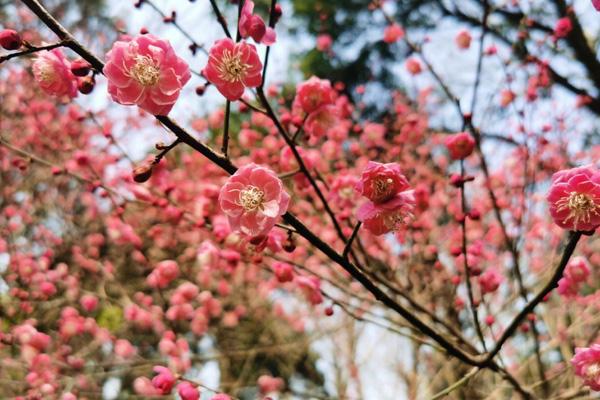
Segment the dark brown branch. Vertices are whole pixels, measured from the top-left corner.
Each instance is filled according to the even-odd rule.
[[[29,45],[27,49],[22,51],[8,54],[0,57],[0,64],[13,58],[19,57],[35,53],[40,51],[49,50],[60,47],[66,46],[66,41],[62,41],[48,45],[42,46],[33,46]]]
[[[552,290],[558,286],[558,282],[561,278],[570,258],[571,257],[582,234],[581,232],[571,232],[570,235],[569,240],[563,252],[560,263],[559,263],[550,279],[532,300],[517,314],[496,344],[493,350],[488,353],[487,360],[492,360],[501,349],[504,344],[515,332],[523,321],[535,308]]]

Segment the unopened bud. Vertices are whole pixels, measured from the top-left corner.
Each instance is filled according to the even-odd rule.
[[[15,50],[19,49],[22,45],[22,41],[21,37],[18,32],[10,29],[5,29],[0,32],[0,46],[7,50]]]
[[[140,183],[142,183],[148,181],[152,175],[152,170],[153,166],[150,162],[146,164],[142,165],[135,168],[134,169],[132,173],[134,181]]]

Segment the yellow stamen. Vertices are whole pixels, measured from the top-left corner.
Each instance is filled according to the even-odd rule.
[[[573,220],[574,229],[577,230],[577,226],[581,223],[589,223],[592,215],[599,215],[600,206],[596,202],[593,195],[575,192],[571,192],[568,197],[564,197],[559,201],[557,203],[557,211],[569,210],[569,215],[562,221],[565,223],[570,220]]]
[[[239,198],[239,203],[246,211],[251,212],[260,209],[262,206],[264,198],[264,192],[258,188],[254,186],[249,186],[244,189],[240,191]]]
[[[217,64],[217,68],[220,78],[230,83],[242,81],[245,76],[250,65],[243,63],[241,59],[242,54],[238,52],[232,52],[229,50],[224,50],[221,60]]]
[[[131,68],[130,73],[131,77],[135,79],[139,83],[143,86],[151,86],[155,85],[158,81],[160,76],[160,69],[153,59],[147,56],[138,55],[135,59],[137,63]]]

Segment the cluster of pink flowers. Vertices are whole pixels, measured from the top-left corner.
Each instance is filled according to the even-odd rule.
[[[252,37],[255,42],[267,45],[272,45],[276,40],[276,34],[273,28],[267,27],[264,21],[260,16],[253,14],[254,6],[254,2],[250,0],[246,0],[242,9],[239,21],[239,29],[241,37],[244,38]]]
[[[575,355],[572,359],[571,362],[575,369],[575,374],[583,379],[585,384],[595,391],[600,391],[600,344],[594,344],[588,348],[575,348]]]
[[[552,183],[547,198],[550,205],[550,213],[556,224],[562,228],[577,231],[594,231],[600,224],[600,172],[594,169],[590,166],[585,166],[556,172],[552,177]]]
[[[400,166],[394,163],[384,164],[370,161],[364,171],[355,189],[369,200],[358,209],[357,216],[367,229],[377,236],[382,234],[397,230],[412,218],[415,202],[413,191],[409,189],[409,183],[405,176],[401,173]]]
[[[236,173],[232,175],[221,189],[219,196],[219,205],[228,218],[231,228],[251,237],[259,237],[267,235],[276,223],[277,219],[287,211],[290,198],[286,192],[281,181],[273,171],[267,168],[251,163],[239,169]]]
[[[310,135],[316,138],[323,137],[329,130],[335,126],[339,119],[337,108],[335,104],[337,96],[336,92],[331,85],[330,81],[313,77],[297,85],[295,98],[292,107],[294,114],[305,120],[304,123],[304,130]]]
[[[49,51],[43,51],[39,53],[34,62],[32,67],[34,76],[40,87],[48,94],[54,96],[73,98],[77,96],[77,78],[71,71],[71,67],[70,63],[66,58],[60,49],[56,48]]]
[[[136,105],[148,112],[155,115],[167,115],[173,107],[183,86],[188,82],[191,77],[190,71],[186,62],[177,56],[169,42],[148,34],[126,39],[115,42],[106,56],[107,61],[103,71],[108,80],[108,90],[114,101],[124,105]]]
[[[239,100],[242,96],[246,87],[259,87],[262,81],[262,66],[255,46],[244,41],[236,43],[232,40],[228,38],[216,41],[210,49],[208,62],[202,72],[205,77],[210,83],[214,84],[221,94],[229,100],[234,101]]]
[[[565,269],[563,276],[558,283],[558,293],[565,297],[573,297],[577,296],[582,284],[586,282],[590,275],[590,269],[587,260],[582,257],[575,257],[570,260]]]

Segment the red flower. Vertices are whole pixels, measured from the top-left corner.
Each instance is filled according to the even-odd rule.
[[[331,86],[330,81],[322,79],[312,76],[310,79],[297,85],[296,94],[294,101],[293,108],[296,109],[300,108],[304,113],[309,114],[324,105],[333,104],[335,100],[335,92]]]
[[[405,176],[401,173],[399,164],[393,163],[383,164],[370,161],[362,174],[361,180],[357,183],[356,188],[361,194],[366,197],[374,203],[382,203],[388,201],[400,192],[406,190],[409,186],[408,182]]]
[[[466,132],[462,132],[450,136],[445,140],[445,144],[449,152],[452,159],[456,160],[463,159],[469,156],[472,152],[475,146],[475,142],[471,135]]]
[[[413,190],[399,193],[390,200],[384,203],[377,204],[369,201],[361,206],[356,214],[359,221],[363,222],[365,228],[375,235],[380,235],[397,230],[404,225],[413,217],[413,213],[415,202]]]
[[[152,369],[158,374],[152,380],[152,385],[157,389],[164,395],[170,393],[177,380],[176,378],[168,368],[161,366],[156,366]]]
[[[595,391],[600,391],[600,344],[594,344],[588,348],[575,348],[575,355],[572,359],[571,362],[575,369],[575,374],[583,378],[585,384]]]
[[[565,37],[571,32],[572,28],[572,23],[569,17],[565,17],[561,18],[556,22],[554,30],[554,34],[555,38],[563,38]]]
[[[241,13],[239,23],[239,29],[241,37],[244,38],[252,37],[257,43],[262,43],[268,46],[276,42],[276,34],[273,28],[266,26],[264,20],[259,16],[253,14],[254,2],[250,0],[246,0]]]
[[[590,167],[580,167],[567,170],[560,171],[554,174],[552,178],[552,184],[547,199],[550,204],[550,213],[556,224],[565,229],[580,231],[591,231],[596,229],[600,224],[600,173],[591,169]]]
[[[243,41],[235,44],[232,39],[227,38],[216,41],[210,50],[208,63],[204,69],[203,74],[207,80],[216,86],[220,93],[224,95],[228,100],[233,101],[238,100],[243,95],[245,87],[258,87],[262,81],[261,71],[262,65],[254,45],[249,44]]]
[[[395,23],[394,23],[385,28],[384,32],[383,41],[389,44],[389,43],[393,43],[403,38],[405,33],[401,26]]]

